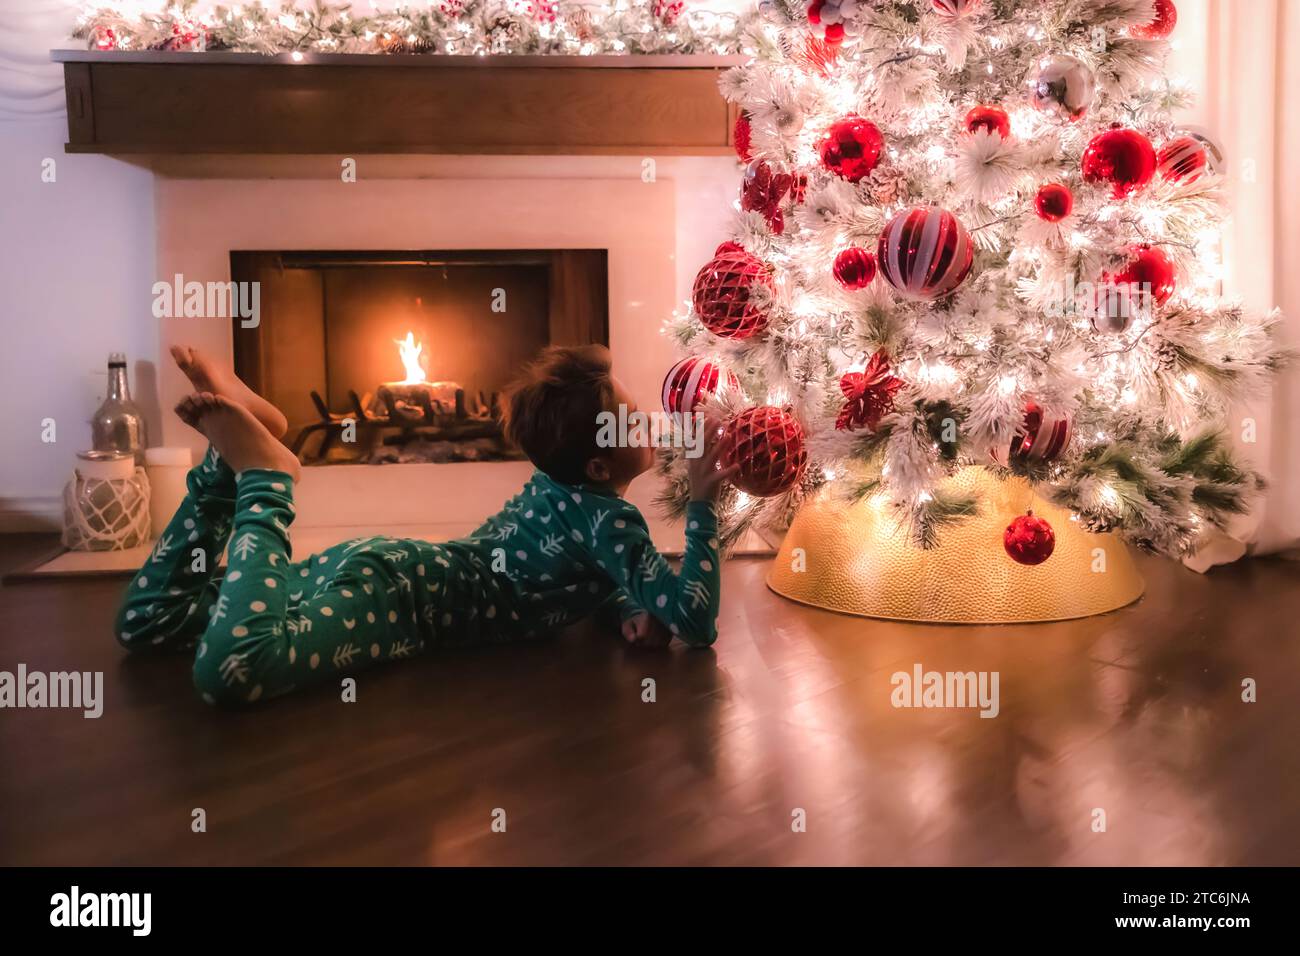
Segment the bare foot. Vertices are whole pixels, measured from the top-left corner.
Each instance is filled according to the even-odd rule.
[[[288,473],[296,482],[300,476],[300,465],[295,455],[275,438],[246,406],[223,396],[201,391],[186,397],[175,408],[182,420],[204,434],[237,474],[251,468],[267,469]]]
[[[288,424],[284,415],[273,405],[254,392],[236,376],[233,370],[197,349],[186,346],[172,346],[170,350],[177,365],[190,381],[198,393],[209,393],[229,399],[247,408],[276,439],[281,438],[287,432]]]

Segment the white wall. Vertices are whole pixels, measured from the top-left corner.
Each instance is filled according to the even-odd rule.
[[[4,291],[0,330],[0,530],[15,530],[57,520],[56,498],[71,468],[76,451],[89,447],[88,419],[104,393],[106,355],[115,350],[127,351],[136,380],[137,363],[156,361],[157,337],[149,311],[154,255],[151,174],[105,157],[64,155],[66,135],[61,70],[48,61],[48,50],[59,45],[75,15],[65,0],[8,0],[0,23],[0,288]],[[56,420],[56,443],[41,442],[43,419]],[[56,181],[42,183],[42,162],[54,159]]]

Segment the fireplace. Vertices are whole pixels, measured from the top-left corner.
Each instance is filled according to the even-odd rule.
[[[286,440],[306,465],[502,461],[521,457],[503,439],[500,424],[500,392],[521,366],[547,344],[608,344],[608,277],[606,250],[560,250],[231,252],[231,280],[258,283],[259,309],[256,322],[233,320],[235,368],[241,377],[285,412],[291,424]]]

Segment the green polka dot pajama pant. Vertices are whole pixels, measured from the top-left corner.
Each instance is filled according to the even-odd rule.
[[[433,545],[379,538],[344,543],[296,564],[291,560],[287,529],[293,518],[292,478],[276,471],[246,470],[237,478],[212,452],[188,476],[189,494],[129,588],[116,623],[119,641],[128,648],[196,645],[193,678],[200,695],[210,703],[251,703],[308,684],[348,674],[372,663],[416,656],[438,624],[454,625],[454,615],[436,607],[459,590],[449,581],[451,565]],[[219,583],[214,568],[228,543],[228,569]]]

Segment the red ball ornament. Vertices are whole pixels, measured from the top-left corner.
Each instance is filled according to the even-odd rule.
[[[964,16],[968,14],[978,7],[980,0],[932,0],[932,6],[937,14],[946,18],[954,18]]]
[[[1129,29],[1130,36],[1140,39],[1149,40],[1162,39],[1168,37],[1173,31],[1177,22],[1177,10],[1172,0],[1155,0],[1155,19],[1149,24]]]
[[[739,468],[732,481],[738,489],[761,498],[776,495],[793,487],[803,475],[807,461],[804,430],[789,408],[759,406],[744,410],[727,422],[721,441],[721,459],[725,467],[738,464]]]
[[[733,147],[739,160],[744,163],[749,163],[752,158],[752,129],[748,113],[742,110],[738,114],[733,129]]]
[[[1036,214],[1042,219],[1048,222],[1058,222],[1066,218],[1072,211],[1074,203],[1073,195],[1068,187],[1060,183],[1049,183],[1039,189],[1034,199]]]
[[[1143,244],[1133,247],[1132,256],[1121,271],[1114,274],[1103,274],[1099,285],[1097,306],[1091,320],[1095,331],[1106,333],[1120,333],[1126,331],[1134,318],[1166,303],[1176,289],[1176,269],[1166,253],[1160,248]]]
[[[1098,133],[1089,143],[1082,156],[1082,170],[1084,181],[1091,183],[1105,182],[1111,184],[1113,199],[1123,199],[1147,184],[1153,176],[1156,168],[1156,153],[1148,139],[1136,130],[1117,127]]]
[[[746,169],[741,191],[741,205],[743,209],[763,214],[773,234],[780,235],[784,233],[784,215],[781,209],[781,202],[793,185],[794,177],[789,173],[774,167],[765,160],[755,160]]]
[[[855,183],[871,173],[877,165],[884,147],[884,139],[878,128],[871,122],[859,116],[850,115],[833,123],[822,139],[819,150],[823,165],[832,172],[851,182]]]
[[[966,229],[951,212],[937,207],[914,207],[897,214],[884,229],[878,242],[877,257],[882,276],[906,299],[921,301],[936,300],[954,291],[968,275],[973,261],[973,247]]]
[[[1193,181],[1205,173],[1209,165],[1209,157],[1207,148],[1201,140],[1189,135],[1176,138],[1163,146],[1157,155],[1157,169],[1162,179],[1176,181]]]
[[[868,286],[873,280],[877,272],[876,257],[868,250],[857,247],[849,247],[839,252],[834,260],[833,273],[837,281],[845,288],[851,290],[859,290]]]
[[[722,369],[715,363],[696,357],[690,357],[677,362],[668,372],[662,385],[662,400],[665,411],[671,414],[691,414],[707,399],[723,389],[739,389],[739,382],[735,375]]]
[[[905,383],[892,374],[886,352],[881,350],[873,355],[865,370],[861,372],[848,372],[840,379],[840,386],[846,400],[837,418],[836,429],[850,431],[865,426],[872,432],[878,427],[881,417],[893,408],[893,396]]]
[[[1004,533],[1004,548],[1009,556],[1018,563],[1030,566],[1038,565],[1046,561],[1054,551],[1055,537],[1053,530],[1048,522],[1035,516],[1030,510],[1026,515],[1016,517],[1007,527]]]
[[[1031,401],[1026,403],[1021,430],[1014,436],[1005,455],[994,455],[995,460],[1005,466],[1041,462],[1051,462],[1060,457],[1068,447],[1072,432],[1072,423],[1068,417],[1047,417],[1040,406]]]
[[[771,272],[766,264],[734,242],[726,242],[719,246],[713,258],[698,273],[693,285],[692,298],[695,311],[708,330],[718,337],[742,339],[761,333],[767,326],[769,319],[766,293],[773,291]]]
[[[973,133],[978,129],[983,129],[1004,139],[1010,135],[1010,121],[1007,112],[996,105],[976,105],[965,115],[964,123],[967,131]]]

